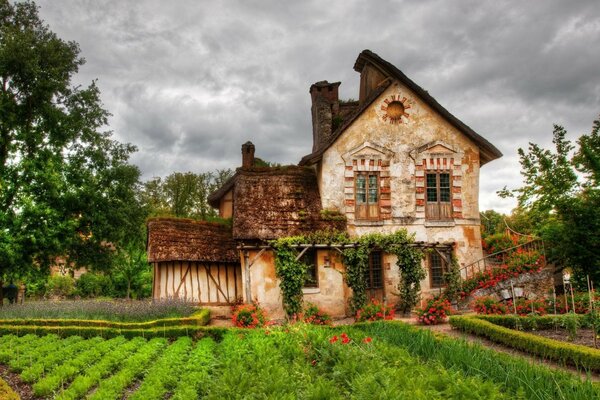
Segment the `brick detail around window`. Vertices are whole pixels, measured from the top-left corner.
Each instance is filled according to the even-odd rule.
[[[351,221],[355,219],[355,172],[370,171],[379,172],[379,214],[381,220],[390,220],[392,217],[392,213],[390,177],[390,164],[389,160],[376,157],[363,158],[359,157],[346,161],[344,179],[344,189],[345,209],[346,217]]]
[[[425,177],[426,173],[432,171],[447,172],[451,174],[451,178],[452,186],[451,190],[452,196],[452,216],[455,220],[463,218],[462,211],[462,181],[461,154],[457,152],[439,153],[430,153],[425,148],[422,152],[416,153],[415,162],[415,172],[414,176],[415,184],[415,190],[416,218],[425,219],[425,214],[426,210],[425,203],[425,185],[426,187]]]

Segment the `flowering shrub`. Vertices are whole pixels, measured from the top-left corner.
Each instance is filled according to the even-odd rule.
[[[374,299],[372,299],[370,303],[365,306],[357,311],[356,318],[357,322],[371,321],[382,320],[392,320],[394,317],[394,310],[391,306],[387,306],[380,302]]]
[[[510,312],[507,305],[491,297],[487,296],[483,296],[475,299],[471,306],[476,313],[481,314],[485,314],[489,315],[493,314],[500,315],[508,314]]]
[[[417,309],[417,318],[419,323],[429,325],[442,323],[446,319],[448,315],[452,314],[452,308],[450,303],[447,299],[439,298],[433,298],[428,300],[424,308]]]
[[[477,273],[471,277],[463,281],[463,291],[460,293],[462,298],[466,297],[476,290],[492,287],[503,281],[520,275],[524,273],[533,272],[540,272],[544,261],[544,256],[537,251],[518,249],[509,258],[506,264],[481,272]]]
[[[244,304],[233,307],[233,312],[232,321],[234,326],[244,328],[255,328],[264,326],[266,320],[264,310],[260,308],[258,304],[254,303],[255,304]]]
[[[311,303],[308,303],[304,311],[303,318],[302,318],[304,322],[315,325],[331,325],[332,321],[331,316],[326,313],[322,311],[315,305]]]

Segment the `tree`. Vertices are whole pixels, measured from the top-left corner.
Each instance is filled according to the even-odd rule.
[[[217,213],[208,203],[208,196],[226,182],[233,174],[229,168],[213,172],[197,173],[188,172],[184,173],[178,172],[172,173],[163,180],[157,177],[145,182],[142,196],[143,202],[147,208],[150,215],[157,216],[171,216],[185,218],[192,218],[205,220],[217,217]]]
[[[118,250],[118,255],[115,260],[114,267],[110,270],[115,282],[124,281],[126,288],[125,296],[128,300],[131,297],[132,289],[135,289],[136,294],[140,292],[143,285],[144,276],[150,272],[150,268],[147,261],[145,248],[133,242],[127,246]]]
[[[10,3],[6,0],[0,1],[0,273],[10,272],[23,276],[32,268],[44,269],[59,256],[65,257],[70,264],[101,268],[109,264],[117,248],[130,237],[138,235],[145,216],[138,202],[139,170],[127,162],[135,146],[118,143],[111,138],[111,132],[101,131],[107,124],[108,112],[102,108],[99,90],[94,81],[86,88],[72,86],[71,80],[85,60],[79,56],[79,44],[61,40],[39,19],[37,6],[31,2]]]
[[[501,196],[517,195],[518,203],[517,213],[533,224],[535,232],[543,238],[547,244],[548,258],[573,268],[576,280],[584,287],[587,274],[594,282],[600,282],[600,203],[600,119],[593,122],[592,132],[579,138],[577,148],[566,139],[566,132],[563,127],[555,125],[553,135],[554,151],[542,149],[536,144],[530,143],[528,153],[519,148],[520,161],[525,185],[513,191],[504,190],[500,192]]]

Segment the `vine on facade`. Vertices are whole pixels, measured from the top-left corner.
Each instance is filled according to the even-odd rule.
[[[409,312],[418,302],[420,287],[420,281],[427,275],[421,264],[423,256],[423,250],[411,245],[414,241],[414,235],[409,235],[406,230],[400,230],[391,234],[381,234],[377,233],[364,235],[356,238],[350,238],[345,232],[333,231],[318,231],[310,235],[281,238],[270,242],[275,251],[275,264],[277,276],[281,281],[280,285],[282,292],[284,308],[289,317],[298,314],[302,309],[302,291],[307,267],[299,260],[295,260],[301,252],[295,246],[303,244],[353,245],[343,249],[343,262],[346,267],[344,275],[346,282],[353,292],[353,296],[350,300],[350,309],[355,312],[364,306],[367,301],[365,276],[369,266],[369,254],[374,250],[379,250],[396,256],[400,275],[400,282],[398,286],[400,301],[397,307],[405,313]]]

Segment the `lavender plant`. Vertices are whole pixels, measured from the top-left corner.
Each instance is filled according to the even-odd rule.
[[[126,322],[139,322],[165,318],[184,317],[189,316],[199,309],[192,303],[176,300],[145,301],[141,300],[132,301],[100,300],[77,300],[75,301],[36,301],[20,304],[6,305],[0,308],[0,319],[83,319],[104,320]]]

